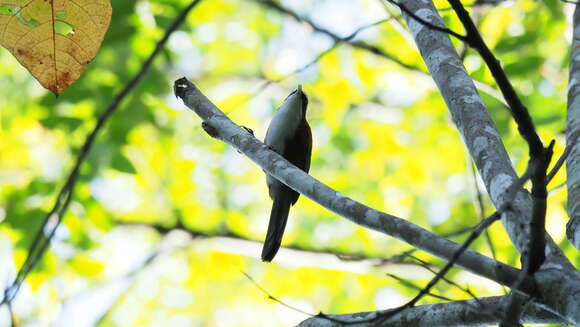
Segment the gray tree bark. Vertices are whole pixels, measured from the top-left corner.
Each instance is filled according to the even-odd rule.
[[[576,6],[573,21],[573,37],[571,59],[569,74],[569,87],[567,113],[566,133],[567,145],[571,147],[570,152],[566,160],[567,178],[567,190],[568,200],[567,209],[570,220],[567,225],[567,237],[576,248],[580,250],[580,7]]]
[[[498,323],[498,319],[504,312],[504,297],[488,297],[475,300],[467,300],[436,304],[418,306],[404,310],[380,325],[392,327],[426,326],[435,327],[445,327],[462,326],[469,327],[494,325]],[[328,315],[328,317],[313,317],[302,322],[299,326],[306,327],[341,327],[340,322],[347,322],[348,326],[357,327],[378,326],[372,319],[389,312],[387,310],[379,311],[337,315]],[[529,305],[522,315],[522,323],[567,324],[567,322],[536,305]]]

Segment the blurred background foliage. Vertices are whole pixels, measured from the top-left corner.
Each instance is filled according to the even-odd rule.
[[[473,176],[472,164],[461,139],[397,11],[380,0],[282,0],[280,4],[343,38],[363,26],[388,19],[360,32],[349,42],[338,43],[306,22],[300,22],[257,0],[205,0],[190,13],[186,23],[174,35],[147,75],[111,118],[84,165],[72,204],[46,255],[25,283],[12,308],[19,326],[267,326],[295,324],[308,317],[268,299],[242,272],[281,301],[311,313],[338,313],[383,309],[401,304],[417,292],[385,274],[396,274],[421,287],[433,275],[410,258],[395,257],[412,247],[389,237],[358,227],[302,197],[291,213],[283,245],[305,251],[281,251],[273,264],[260,263],[259,254],[271,206],[261,169],[229,147],[203,133],[199,119],[172,95],[172,81],[185,75],[236,122],[250,128],[262,139],[270,117],[285,97],[300,82],[310,98],[308,118],[313,129],[314,145],[311,174],[331,187],[372,207],[396,215],[459,242],[466,237],[465,230],[493,211],[481,183]],[[187,1],[179,0],[113,1],[114,17],[100,52],[79,81],[57,98],[39,86],[6,50],[0,50],[0,254],[0,286],[7,286],[24,260],[34,236],[71,167],[80,146],[111,99],[135,73]],[[535,120],[543,140],[556,139],[556,157],[562,152],[572,7],[556,1],[517,0],[494,5],[469,5],[485,39],[499,58]],[[489,91],[481,92],[519,173],[524,171],[528,151],[507,111],[493,91],[494,81],[478,55],[453,39],[472,77]],[[577,264],[579,255],[565,241],[565,174],[563,169],[550,184],[547,230]],[[519,259],[501,225],[496,223],[472,248],[517,267]],[[479,296],[503,294],[504,290],[498,285],[457,269],[448,276]],[[444,0],[435,2],[450,29],[462,32],[461,25]],[[441,282],[434,292],[453,299],[469,298],[465,291]],[[443,262],[417,250],[412,254],[436,268]],[[375,45],[392,59],[358,47],[356,43]],[[0,309],[1,326],[10,320],[5,306]],[[483,192],[483,214],[477,202],[477,187]],[[421,303],[440,302],[427,296]],[[352,260],[340,259],[331,253],[339,253]],[[314,64],[302,69],[329,48]],[[392,263],[375,260],[394,257]]]

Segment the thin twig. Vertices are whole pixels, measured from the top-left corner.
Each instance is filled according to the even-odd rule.
[[[448,262],[439,272],[428,284],[414,299],[409,302],[409,305],[412,306],[418,302],[438,281],[442,279],[447,272],[455,265],[455,263],[464,250],[468,248],[471,243],[488,227],[496,221],[500,219],[503,212],[498,211],[488,217],[479,224],[468,238],[454,254]]]
[[[471,168],[472,175],[474,187],[476,192],[476,198],[478,213],[480,217],[480,220],[483,220],[485,216],[485,208],[483,196],[482,192],[478,184],[477,178],[477,174],[475,165],[470,160],[469,164]],[[490,234],[487,228],[484,232],[484,237],[488,246],[493,258],[497,259],[496,251]]]
[[[396,17],[390,17],[359,27],[346,37],[333,37],[334,42],[333,45],[319,53],[316,57],[306,64],[283,76],[276,79],[268,79],[258,87],[256,91],[255,91],[233,106],[235,108],[239,107],[244,103],[255,97],[265,90],[269,86],[275,83],[279,83],[308,69],[321,60],[321,59],[344,43],[348,43],[358,35],[358,34],[367,29],[387,22],[395,18]],[[232,112],[232,109],[224,113],[228,114]],[[291,17],[300,17],[295,14]],[[332,32],[324,30],[327,34]]]
[[[563,165],[565,162],[572,149],[576,144],[577,138],[578,140],[579,135],[578,134],[572,139],[574,140],[570,140],[564,151],[550,171],[547,176],[547,183],[549,183],[555,176],[559,170]]]
[[[386,0],[390,3],[400,8],[400,10],[404,12],[415,20],[433,30],[447,34],[453,36],[458,39],[467,43],[468,41],[467,36],[462,35],[448,28],[436,25],[418,16],[398,1],[392,0]]]
[[[7,307],[10,317],[10,326],[12,327],[16,327],[16,319],[12,305],[13,304],[9,302],[5,304],[7,305]]]
[[[506,308],[506,312],[499,326],[504,327],[518,326],[521,315],[524,310],[523,304],[528,303],[529,296],[517,293],[525,277],[530,277],[538,270],[545,260],[545,249],[546,245],[545,228],[545,222],[547,203],[547,185],[548,183],[546,174],[553,152],[555,141],[552,141],[541,156],[530,158],[528,165],[528,170],[531,170],[532,190],[533,203],[532,212],[532,217],[530,225],[530,235],[526,249],[522,255],[523,263],[523,268],[518,279],[514,284]]]
[[[521,187],[531,176],[529,165],[524,174],[506,190],[505,200],[501,207],[494,213],[478,224],[468,238],[461,245],[459,249],[455,252],[447,263],[416,296],[404,305],[372,319],[372,321],[380,320],[381,321],[385,321],[400,312],[408,308],[412,307],[436,285],[455,264],[455,263],[461,255],[478,236],[487,228],[496,221],[500,219],[504,212],[510,209],[513,199]]]
[[[319,26],[309,19],[301,16],[278,3],[271,0],[252,0],[258,3],[266,6],[291,17],[297,21],[306,23],[317,32],[324,34],[336,41],[342,39],[339,35],[329,30]],[[403,62],[398,58],[386,52],[377,46],[361,41],[350,41],[346,43],[353,47],[364,50],[386,59],[406,69],[426,75],[430,74],[420,67]],[[499,92],[490,86],[478,81],[474,81],[477,88],[491,96],[507,106],[508,104]],[[392,16],[397,23],[398,21],[399,16]],[[268,84],[261,86],[263,87],[268,85]]]
[[[328,209],[357,224],[390,235],[428,252],[448,260],[459,249],[460,245],[411,223],[406,220],[371,208],[346,196],[322,183],[290,164],[282,157],[267,147],[250,133],[233,122],[200,91],[195,85],[185,78],[180,78],[174,82],[174,93],[183,100],[186,106],[203,120],[202,126],[209,136],[229,144],[255,162],[269,174]],[[458,259],[457,264],[479,275],[483,273],[485,277],[510,286],[519,274],[519,270],[505,264],[479,254],[475,251],[468,250]],[[489,267],[489,269],[481,269],[482,265]],[[473,270],[469,267],[478,267]],[[532,283],[531,279],[527,282]]]
[[[314,23],[312,20],[301,16],[291,10],[272,0],[253,0],[256,2],[276,10],[289,16],[299,22],[304,22],[311,26],[315,31],[326,35],[333,39],[336,42],[340,41],[342,37],[331,31]],[[375,46],[362,41],[351,41],[347,43],[359,49],[366,50],[374,54],[385,58],[409,70],[425,73],[422,69],[416,66],[408,64],[390,54]]]
[[[312,314],[292,306],[282,301],[274,296],[257,283],[249,274],[243,271],[240,272],[257,288],[266,295],[267,295],[268,299],[272,300],[290,309],[308,316],[311,317],[315,317],[319,315],[317,314]]]
[[[527,166],[532,183],[532,212],[530,224],[530,231],[528,241],[522,252],[525,273],[528,277],[537,271],[544,261],[546,244],[545,229],[545,223],[547,190],[546,188],[548,181],[546,174],[553,152],[554,140],[545,148],[536,130],[532,119],[527,109],[521,101],[501,65],[484,41],[475,24],[461,2],[457,0],[448,0],[466,30],[467,36],[463,40],[470,46],[477,50],[486,63],[509,105],[508,107],[517,125],[520,134],[528,144],[530,158]],[[434,30],[441,31],[457,37],[448,31],[444,27],[436,26],[428,22],[422,22],[409,10],[403,6],[398,5],[408,15]],[[516,286],[512,291],[512,300],[516,299],[514,293],[519,290]],[[502,325],[508,324],[507,317],[503,320]],[[393,4],[395,0],[387,0]],[[518,320],[519,316],[513,319]],[[515,312],[512,305],[511,309]]]
[[[459,0],[448,0],[465,29],[467,34],[466,41],[470,46],[477,50],[485,62],[509,105],[509,109],[518,126],[518,130],[528,144],[531,157],[540,156],[544,148],[542,142],[536,131],[533,121],[527,109],[521,101],[500,63],[484,41],[482,37],[466,9]]]
[[[469,289],[460,285],[452,280],[449,279],[443,276],[442,280],[446,283],[460,290],[468,295],[477,301],[478,299],[477,295],[476,295]],[[415,256],[410,256],[413,260],[417,261],[421,266],[422,267],[435,275],[438,273],[435,269],[431,268],[430,264],[419,258]]]
[[[421,290],[423,288],[403,278],[391,273],[386,273],[386,275],[394,279],[404,286],[417,290]],[[441,295],[435,294],[431,292],[427,292],[425,295],[438,299],[450,302],[455,300],[451,299]]]

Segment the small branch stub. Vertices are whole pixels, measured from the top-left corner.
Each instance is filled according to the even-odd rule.
[[[292,164],[253,136],[250,132],[233,122],[221,111],[194,85],[182,77],[174,83],[175,94],[182,99],[185,105],[199,116],[210,128],[203,124],[207,132],[218,139],[229,144],[242,153],[259,166],[267,173],[291,188],[337,214],[361,226],[389,235],[446,260],[454,259],[456,264],[474,273],[490,279],[507,286],[511,285],[517,280],[520,271],[510,266],[491,259],[469,249],[462,249],[460,245],[426,230],[406,220],[374,209],[351,199],[317,180]],[[533,281],[526,279],[521,290],[527,293],[533,290]],[[459,250],[461,254],[457,258],[453,258]]]
[[[212,126],[208,123],[204,121],[203,123],[202,121],[202,127],[207,133],[209,135],[214,138],[217,138],[219,134],[218,130],[214,127]]]
[[[182,77],[174,82],[173,91],[174,89],[174,95],[178,98],[183,98],[187,92],[188,88],[192,88],[193,84],[184,77]]]

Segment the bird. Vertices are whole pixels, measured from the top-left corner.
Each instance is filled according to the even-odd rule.
[[[275,151],[294,165],[307,173],[310,168],[312,148],[312,135],[310,127],[306,119],[306,114],[308,99],[300,84],[296,90],[289,94],[273,117],[266,133],[264,143],[271,149]],[[268,228],[261,256],[263,262],[270,262],[279,250],[289,214],[290,206],[294,205],[298,199],[300,194],[276,179],[272,175],[267,175],[266,180],[270,197],[273,201]]]

